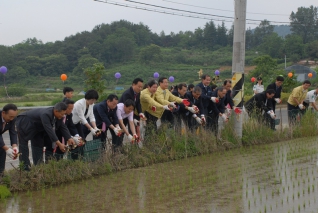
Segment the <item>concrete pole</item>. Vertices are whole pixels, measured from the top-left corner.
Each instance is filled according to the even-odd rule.
[[[239,108],[243,110],[244,86],[244,78],[245,56],[245,48],[246,26],[246,8],[247,0],[235,0],[235,9],[234,26],[233,47],[232,70],[232,89],[234,105]],[[237,120],[234,125],[235,130],[236,134],[239,138],[242,138],[243,126],[243,118],[244,114],[242,112],[239,116],[235,116]]]

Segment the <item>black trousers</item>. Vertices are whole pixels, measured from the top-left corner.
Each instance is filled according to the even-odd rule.
[[[6,155],[6,153],[4,149],[2,148],[0,148],[0,177],[2,176],[5,169]],[[1,135],[0,135],[1,138],[3,136]]]
[[[296,119],[298,114],[302,115],[304,114],[306,110],[300,110],[298,106],[294,106],[288,103],[287,104],[288,113],[289,125],[295,125],[296,123]]]
[[[207,126],[209,129],[210,127],[213,133],[214,131],[214,133],[217,138],[218,130],[218,125],[219,115],[215,113],[209,113],[207,117]]]
[[[145,115],[147,119],[147,123],[145,133],[145,139],[150,138],[153,133],[157,133],[157,126],[156,121],[157,123],[158,118],[154,116],[147,112],[145,112]]]

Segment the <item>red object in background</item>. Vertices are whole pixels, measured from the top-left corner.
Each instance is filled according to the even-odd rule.
[[[251,82],[253,82],[254,83],[256,79],[257,78],[253,77],[251,78]]]
[[[235,108],[234,112],[237,114],[241,114],[242,112],[242,110],[238,108]]]
[[[187,99],[183,99],[183,101],[182,101],[185,106],[189,106],[190,104],[190,103]]]
[[[308,73],[308,77],[310,78],[314,75],[312,73]]]
[[[156,111],[156,107],[154,106],[152,106],[152,111],[155,112]]]

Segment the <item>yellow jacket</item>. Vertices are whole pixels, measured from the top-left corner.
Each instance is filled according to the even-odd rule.
[[[169,105],[171,101],[172,102],[182,103],[182,99],[174,95],[167,89],[164,90],[159,86],[155,94],[155,98],[154,99],[159,103],[163,105]],[[165,95],[164,93],[165,91]]]
[[[147,112],[152,115],[158,118],[161,118],[162,115],[164,110],[162,105],[153,99],[155,95],[150,93],[147,87],[146,89],[142,90],[140,94],[140,100],[142,111],[143,112]],[[156,108],[156,112],[152,111],[152,106],[155,106]]]
[[[296,107],[297,107],[298,104],[297,103],[293,98],[296,98],[299,103],[302,103],[306,98],[308,90],[304,90],[302,85],[300,86],[299,86],[293,89],[293,90],[289,97],[287,102],[292,105]]]

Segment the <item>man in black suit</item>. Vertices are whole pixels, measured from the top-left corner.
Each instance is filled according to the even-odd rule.
[[[69,131],[63,122],[62,118],[63,118],[66,112],[67,106],[64,102],[60,102],[53,107],[34,109],[22,113],[18,115],[16,122],[19,140],[19,147],[22,154],[20,157],[20,161],[23,162],[26,170],[29,170],[30,165],[29,155],[28,140],[31,140],[33,162],[35,165],[42,161],[42,152],[44,145],[45,136],[48,135],[51,143],[55,143],[60,149],[63,152],[65,152],[65,145],[61,143],[56,134],[56,131],[60,130],[63,136],[69,145],[71,145],[75,143],[71,136]]]
[[[207,124],[208,127],[211,127],[211,129],[215,134],[216,138],[218,134],[218,121],[220,116],[225,122],[229,119],[225,113],[225,109],[224,100],[227,93],[227,91],[225,87],[218,87],[214,92],[213,90],[212,96],[214,101],[211,101],[208,107],[208,111]]]
[[[202,91],[200,87],[199,86],[195,86],[191,92],[187,92],[185,96],[186,100],[187,98],[190,103],[190,106],[197,108],[197,113],[191,113],[188,117],[188,124],[190,129],[193,130],[195,127],[196,126],[193,120],[193,118],[195,119],[197,123],[201,125],[206,123],[205,122],[204,109],[201,96]]]
[[[67,105],[66,113],[64,117],[62,119],[64,123],[68,129],[75,143],[78,147],[73,150],[71,150],[72,159],[78,159],[78,155],[83,153],[82,152],[82,148],[81,147],[82,143],[82,139],[79,135],[77,129],[74,124],[72,120],[72,111],[74,107],[74,101],[69,99],[67,99],[63,102]],[[60,158],[63,154],[63,153],[59,147],[55,145],[55,143],[52,144],[47,134],[46,140],[45,138],[47,150],[46,151],[51,154],[56,153],[56,159],[60,159]],[[61,129],[56,129],[56,134],[58,138],[63,144],[67,145],[62,133]]]
[[[231,109],[235,109],[234,103],[232,97],[232,89],[231,91],[232,84],[231,80],[225,80],[223,84],[223,86],[226,90],[227,91],[225,96],[224,98],[224,102],[225,108],[229,103],[229,105]]]
[[[18,149],[17,142],[17,133],[15,129],[15,124],[17,113],[18,113],[16,105],[12,104],[8,104],[4,106],[2,110],[0,110],[0,114],[1,120],[0,118],[1,123],[0,130],[0,177],[2,176],[5,169],[6,154],[7,155],[11,158],[14,159],[16,158],[19,151]],[[10,148],[6,145],[5,144],[2,135],[5,131],[9,130],[10,140],[12,148]]]
[[[247,113],[248,111],[249,116],[255,116],[261,123],[261,121],[265,121],[266,125],[270,126],[271,119],[275,119],[276,116],[273,110],[273,107],[271,99],[273,98],[275,94],[275,90],[271,89],[262,92],[255,95],[249,100],[246,102],[245,106]]]
[[[119,126],[119,123],[118,118],[116,112],[117,110],[118,98],[116,95],[112,94],[108,96],[106,100],[102,101],[99,103],[94,105],[93,110],[94,115],[96,120],[96,124],[97,128],[102,130],[104,132],[98,136],[93,138],[101,138],[101,141],[104,142],[104,148],[106,148],[106,138],[107,130],[109,129],[111,133],[112,137],[112,143],[115,147],[120,146],[120,136],[121,130]]]
[[[132,86],[123,93],[118,102],[119,103],[125,103],[125,101],[129,99],[134,101],[135,105],[134,122],[137,131],[137,127],[139,126],[139,123],[140,119],[144,119],[146,118],[144,114],[142,111],[140,101],[140,93],[143,88],[143,80],[140,78],[135,78],[132,83]],[[123,121],[123,122],[125,126],[128,124],[128,120],[126,117]],[[130,126],[128,126],[129,133],[132,134],[131,129],[130,131]],[[140,138],[140,135],[137,136]]]
[[[211,79],[212,78],[208,75],[205,74],[201,76],[201,83],[197,84],[199,85],[196,85],[200,87],[202,92],[201,93],[200,98],[201,96],[204,111],[202,112],[203,111],[199,112],[203,115],[207,116],[208,110],[207,108],[211,100],[212,92],[210,85]]]
[[[282,85],[284,81],[284,78],[281,76],[277,76],[276,79],[275,83],[269,84],[265,90],[272,89],[275,91],[275,95],[272,99],[272,107],[275,114],[276,105],[277,103],[281,103],[281,97]],[[275,127],[275,120],[271,120],[271,127],[274,131]]]
[[[196,113],[196,110],[191,106],[191,102],[189,102],[189,106],[187,106],[183,103],[176,103],[176,109],[174,109],[173,114],[176,118],[175,121],[178,127],[181,127],[181,120],[183,121],[185,125],[189,126],[189,121],[188,117],[191,116]],[[174,90],[172,92],[173,95],[182,99],[187,99],[186,95],[187,91],[187,86],[185,83],[181,83],[177,85],[176,85]]]

